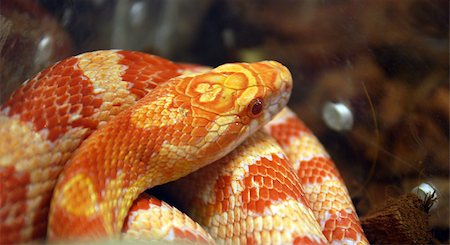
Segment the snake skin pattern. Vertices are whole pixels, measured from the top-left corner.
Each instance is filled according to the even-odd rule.
[[[2,107],[0,115],[0,134],[4,136],[0,140],[0,183],[1,187],[0,200],[0,243],[14,243],[43,239],[47,231],[47,223],[51,197],[57,178],[68,159],[83,140],[117,114],[132,105],[159,84],[181,74],[177,65],[159,57],[124,51],[98,51],[66,59],[42,71],[16,91]]]
[[[288,70],[275,62],[224,65],[212,71],[198,66],[177,64],[158,57],[135,52],[117,50],[91,52],[67,59],[40,73],[18,90],[2,108],[0,116],[0,133],[7,136],[0,140],[0,185],[2,192],[0,198],[0,243],[14,243],[45,238],[51,194],[57,177],[68,159],[72,158],[58,182],[50,218],[49,236],[54,239],[87,238],[115,234],[123,230],[123,238],[162,240],[176,242],[211,243],[290,243],[327,244],[326,239],[334,244],[367,244],[347,191],[332,161],[308,129],[286,109],[266,128],[277,139],[292,163],[268,135],[262,132],[252,134],[285,105],[291,86]],[[196,194],[192,184],[185,188],[181,207],[189,210],[188,203],[196,203],[194,211],[189,211],[208,232],[184,214],[165,203],[147,195],[139,195],[145,188],[177,179],[219,158],[230,151],[251,134],[251,138],[227,156],[191,175],[200,176],[210,169],[214,170],[194,186],[203,185]],[[307,147],[298,147],[293,142],[308,134]],[[239,188],[236,176],[247,181]],[[200,116],[184,122],[193,113]],[[321,159],[308,163],[313,155]],[[203,195],[201,199],[189,198],[188,192],[191,197]],[[221,135],[214,138],[211,130]],[[189,112],[189,105],[198,108]],[[210,102],[215,103],[215,108],[209,108]],[[135,105],[146,93],[151,93]],[[282,126],[282,121],[288,122],[288,127]],[[79,147],[82,141],[96,132]],[[198,147],[192,147],[191,142],[196,142]],[[230,101],[236,101],[232,110]],[[214,175],[220,182],[212,181]],[[103,162],[102,167],[93,163]],[[269,181],[273,184],[268,186],[263,185]],[[247,81],[245,85],[235,81]],[[213,188],[204,187],[214,183]],[[226,117],[215,118],[218,114]]]
[[[169,78],[180,75],[181,66],[157,57],[135,52],[123,51],[100,51],[84,54],[64,60],[40,73],[18,90],[2,108],[0,130],[5,136],[0,143],[1,148],[0,173],[2,188],[1,205],[1,241],[7,243],[43,238],[46,230],[48,209],[52,191],[57,177],[75,149],[78,149],[60,178],[53,197],[48,233],[50,238],[73,238],[97,236],[120,232],[126,214],[132,202],[143,189],[181,177],[225,155],[275,115],[287,102],[292,84],[289,71],[278,63],[269,61],[250,64],[232,64],[224,65],[208,73],[180,76],[166,83]],[[95,130],[94,134],[79,147],[80,143]],[[150,88],[162,82],[166,82],[149,92]],[[65,198],[69,193],[75,193],[73,199]],[[116,149],[120,144],[125,150]]]
[[[294,170],[299,178],[305,192],[306,196],[317,220],[320,223],[321,229],[328,241],[333,244],[368,244],[349,194],[347,189],[334,163],[326,151],[318,140],[300,119],[289,109],[285,108],[270,122],[264,128],[275,138],[291,161]]]
[[[200,170],[169,185],[164,191],[170,194],[179,207],[208,230],[214,239],[220,243],[231,244],[241,243],[246,244],[327,244],[326,240],[333,244],[368,244],[361,227],[347,190],[333,162],[317,139],[298,117],[286,107],[264,128],[283,146],[283,151],[264,134],[258,132],[226,157]],[[298,229],[305,227],[312,230],[298,232],[295,236],[285,231],[296,231],[283,226],[283,224],[292,224]],[[312,209],[313,213],[299,211],[297,206],[306,206],[307,210]],[[281,202],[284,206],[273,211],[272,204]],[[275,225],[274,219],[284,219]],[[319,236],[312,228],[322,231]],[[278,173],[290,173],[287,175],[274,175]],[[283,190],[276,194],[275,190]],[[280,212],[288,209],[287,213]],[[285,196],[289,192],[292,196]]]
[[[303,192],[300,182],[283,151],[272,137],[265,132],[259,131],[225,157],[169,185],[166,190],[187,214],[202,225],[219,244],[328,244],[311,210]]]
[[[215,244],[214,240],[200,225],[185,214],[181,212],[176,208],[156,198],[145,193],[143,193],[134,202],[125,221],[123,231],[124,235],[123,238],[128,240],[130,239],[143,242],[154,241],[174,243],[178,243],[211,244]]]
[[[47,231],[47,220],[52,192],[59,174],[72,153],[94,130],[103,125],[111,118],[132,105],[159,84],[181,74],[177,65],[159,57],[124,51],[98,51],[66,59],[42,71],[16,91],[2,107],[0,115],[0,152],[0,243],[8,244],[43,239]]]

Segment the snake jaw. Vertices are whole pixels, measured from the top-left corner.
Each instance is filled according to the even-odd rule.
[[[259,76],[263,82],[263,84],[266,101],[264,108],[264,113],[262,121],[262,124],[264,124],[271,120],[277,114],[286,106],[291,94],[293,83],[292,77],[290,72],[285,66],[278,62],[274,61],[264,61],[258,63],[270,67],[267,71],[259,71]]]

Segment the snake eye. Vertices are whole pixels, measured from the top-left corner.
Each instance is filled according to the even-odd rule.
[[[258,98],[253,99],[249,104],[247,110],[248,108],[248,115],[253,118],[254,117],[256,117],[260,115],[263,109],[263,99],[258,97]]]

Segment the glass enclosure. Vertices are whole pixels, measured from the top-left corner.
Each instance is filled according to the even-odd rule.
[[[1,0],[0,5],[0,100],[2,104],[20,84],[37,72],[61,59],[84,52],[102,49],[122,49],[137,50],[158,55],[176,61],[213,66],[229,62],[244,61],[249,62],[268,59],[279,61],[289,67],[294,79],[294,90],[289,105],[306,123],[325,146],[336,163],[346,184],[358,213],[362,218],[387,200],[409,192],[421,183],[429,183],[437,190],[438,204],[430,210],[429,225],[436,244],[449,242],[449,24],[449,2],[445,0],[414,0],[406,1],[384,0],[363,1],[351,0],[290,1],[202,0],[181,1],[143,0],[86,0],[68,1],[46,0],[33,1],[19,0],[15,1]]]

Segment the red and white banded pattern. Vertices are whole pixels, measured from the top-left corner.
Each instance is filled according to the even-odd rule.
[[[131,239],[143,241],[159,241],[181,243],[214,244],[213,238],[197,223],[185,214],[181,213],[179,210],[156,198],[144,193],[139,196],[130,209],[123,228],[124,236],[125,239]]]
[[[171,184],[167,189],[187,213],[202,225],[218,243],[237,244],[328,244],[306,200],[299,180],[296,176],[287,158],[280,147],[267,133],[261,131],[256,133],[228,155],[212,164],[198,171]]]
[[[0,238],[2,243],[13,243],[45,238],[50,199],[53,199],[50,211],[48,233],[51,239],[90,238],[116,234],[121,231],[125,217],[133,201],[145,188],[176,179],[218,159],[226,154],[268,121],[284,106],[289,98],[292,82],[289,71],[279,63],[271,61],[252,63],[227,64],[203,73],[190,72],[179,77],[184,67],[158,57],[136,52],[114,50],[87,53],[61,61],[38,74],[12,95],[2,108],[0,118],[0,132],[4,137],[0,139],[0,180],[2,191],[0,197]],[[53,192],[58,175],[59,179]],[[70,157],[70,162],[64,166]]]
[[[278,142],[284,150],[291,162],[294,169],[299,177],[307,198],[313,211],[315,216],[319,222],[326,238],[333,244],[368,244],[346,187],[333,161],[318,140],[299,118],[289,109],[285,108],[269,123],[265,127]]]
[[[0,177],[0,244],[40,240],[45,237],[51,196],[57,177],[73,152],[85,138],[120,112],[129,107],[155,87],[171,78],[182,74],[178,65],[160,57],[134,52],[116,50],[118,51],[99,51],[68,58],[42,71],[19,88],[1,108],[0,117]]]
[[[165,203],[143,195],[135,201],[127,217],[128,209],[138,194],[146,188],[181,177],[223,156],[264,124],[286,104],[292,84],[289,71],[279,63],[270,61],[251,64],[227,64],[213,70],[197,66],[176,64],[159,57],[128,51],[113,50],[87,53],[64,60],[43,71],[27,82],[0,109],[0,243],[19,243],[44,238],[47,228],[50,199],[53,198],[49,232],[51,238],[90,238],[114,234],[121,231],[125,216],[125,237],[135,237],[138,233],[147,238],[179,242],[212,242],[212,238],[197,224]],[[326,243],[326,239],[332,242],[366,242],[347,192],[334,165],[318,142],[302,124],[292,120],[290,112],[285,111],[268,128],[285,149],[287,156],[293,161],[291,166],[284,153],[266,133],[258,132],[228,156],[195,174],[201,180],[186,184],[183,206],[192,205],[192,213],[218,242],[267,243]],[[64,167],[64,171],[52,196],[57,177]],[[283,118],[287,118],[288,127],[282,126]],[[314,220],[313,213],[319,221],[320,225]],[[304,184],[305,195],[300,184]]]

